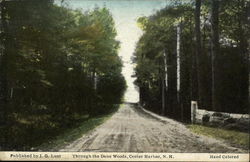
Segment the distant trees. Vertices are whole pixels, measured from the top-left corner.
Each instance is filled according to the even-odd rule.
[[[8,125],[6,132],[7,138],[5,142],[7,149],[28,149],[29,144],[35,145],[34,141],[38,141],[37,144],[62,128],[66,128],[70,127],[83,118],[104,114],[113,111],[116,105],[120,103],[125,87],[125,81],[121,73],[122,64],[118,54],[119,42],[115,40],[116,32],[113,19],[107,8],[96,8],[92,11],[84,13],[80,11],[54,5],[52,0],[35,1],[31,0],[13,1],[3,2],[6,8],[6,13],[4,17],[7,19],[7,26],[3,28],[5,36],[4,49],[4,55],[8,58],[0,64],[5,67],[7,83],[6,95],[8,104],[4,107],[7,111],[6,118]],[[38,136],[40,134],[47,134],[47,137]]]
[[[191,100],[198,100],[200,108],[211,110],[236,113],[247,113],[249,109],[248,90],[249,85],[248,70],[249,62],[248,58],[249,48],[246,42],[249,31],[249,25],[246,20],[249,7],[249,1],[239,1],[235,0],[229,1],[224,0],[220,1],[215,0],[205,1],[196,0],[190,3],[179,3],[168,6],[149,17],[143,17],[138,19],[138,23],[144,32],[138,43],[134,56],[134,61],[137,65],[135,69],[137,78],[136,83],[139,87],[141,96],[140,101],[147,108],[158,113],[165,111],[165,115],[184,121],[189,121],[190,115],[190,104]],[[177,50],[177,24],[181,23],[180,51]],[[165,77],[167,85],[162,91],[162,73],[167,70],[167,76]],[[180,56],[180,73],[178,72],[177,57],[178,52]],[[179,92],[176,84],[178,75],[180,75],[180,88]],[[180,96],[178,100],[178,92]],[[166,97],[166,102],[163,101]],[[163,63],[166,62],[167,66]]]

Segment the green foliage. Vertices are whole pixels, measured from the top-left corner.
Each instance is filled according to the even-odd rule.
[[[167,57],[167,66],[168,86],[165,91],[166,91],[167,109],[166,114],[170,116],[177,115],[178,112],[176,106],[177,99],[176,84],[176,55],[175,57],[176,49],[176,25],[181,22],[182,24],[182,38],[181,42],[185,42],[185,46],[181,46],[182,49],[187,51],[187,53],[183,55],[182,65],[186,65],[182,69],[183,76],[186,75],[182,81],[181,87],[186,90],[182,94],[187,94],[189,89],[189,84],[185,85],[184,83],[189,81],[189,73],[190,68],[188,65],[191,59],[190,54],[193,51],[187,46],[191,47],[193,42],[194,41],[190,40],[190,36],[193,32],[192,26],[193,24],[193,11],[192,6],[188,4],[177,6],[169,6],[153,15],[147,18],[143,17],[138,19],[138,23],[143,25],[144,33],[138,42],[137,47],[135,52],[134,61],[137,65],[135,69],[137,78],[136,83],[140,88],[141,97],[140,101],[150,109],[156,112],[161,113],[162,91],[162,87],[161,82],[165,79],[164,72],[165,65],[164,61]],[[165,59],[164,53],[167,55]]]
[[[201,7],[200,26],[201,53],[199,53],[199,64],[197,66],[195,30],[195,5],[194,0],[186,3],[180,3],[172,4],[152,15],[148,17],[142,17],[138,19],[138,26],[141,27],[144,33],[137,44],[133,59],[136,64],[135,70],[137,79],[136,82],[140,89],[140,102],[148,108],[155,112],[163,114],[162,107],[165,98],[165,115],[187,122],[190,120],[190,106],[191,100],[199,100],[199,106],[203,109],[212,110],[212,72],[211,33],[211,1],[202,1]],[[249,110],[249,80],[248,76],[249,72],[249,49],[248,40],[250,27],[247,19],[247,15],[250,5],[249,1],[239,0],[228,1],[224,0],[220,1],[219,16],[219,43],[220,48],[216,57],[216,68],[215,66],[216,77],[214,80],[217,86],[216,90],[218,94],[215,98],[218,106],[213,110],[235,113],[247,113]],[[177,30],[176,30],[178,23],[181,27],[180,50],[180,92],[177,91],[177,51]],[[201,86],[198,86],[197,79],[197,74],[198,68],[201,73],[199,81]],[[167,80],[165,80],[164,72],[167,66]],[[163,86],[161,82],[167,82],[167,87]],[[197,97],[197,91],[201,91]]]
[[[57,151],[73,141],[78,139],[79,138],[84,134],[92,130],[96,127],[100,125],[110,118],[113,113],[119,108],[117,106],[110,114],[106,114],[101,116],[97,116],[92,118],[89,118],[83,121],[77,123],[76,127],[78,128],[71,128],[65,131],[61,134],[57,136],[54,138],[49,139],[48,142],[43,143],[43,144],[36,147],[35,149],[45,151]]]
[[[113,19],[108,9],[104,8],[96,8],[92,11],[84,13],[78,10],[73,10],[53,4],[50,0],[39,1],[25,0],[23,1],[13,1],[5,2],[8,20],[8,25],[6,29],[6,51],[7,61],[5,62],[7,66],[8,93],[7,116],[7,130],[6,149],[27,149],[32,144],[23,139],[26,133],[31,134],[26,137],[30,139],[37,138],[41,138],[37,132],[50,134],[53,129],[54,131],[63,127],[67,128],[72,127],[77,120],[76,115],[94,116],[111,112],[121,101],[122,96],[125,89],[125,81],[121,73],[122,64],[118,54],[119,42],[115,40],[116,32]],[[39,124],[42,120],[44,124]],[[13,138],[17,140],[9,140]]]

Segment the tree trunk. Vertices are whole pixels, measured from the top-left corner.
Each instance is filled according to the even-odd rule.
[[[4,0],[0,2],[0,9],[1,13],[0,18],[0,31],[1,29],[0,38],[0,62],[0,126],[4,126],[6,130],[8,129],[7,108],[6,109],[7,103],[7,60],[7,54],[6,50],[7,46],[6,43],[7,33],[7,23],[5,17],[6,19],[6,5],[5,7],[6,1]],[[2,145],[3,149],[7,148],[9,146],[6,146],[7,144],[8,137],[6,133],[3,132],[4,134],[3,138],[0,139],[0,143],[4,144]]]
[[[164,61],[165,75],[165,81],[166,91],[168,88],[168,74],[167,76],[168,71],[167,60],[167,56],[165,48],[164,50],[164,54],[163,52],[164,57],[163,55],[164,59],[163,57]]]
[[[195,37],[196,41],[195,54],[197,66],[197,71],[198,88],[198,103],[199,107],[203,107],[203,105],[202,98],[204,97],[203,94],[202,75],[202,67],[200,66],[204,66],[201,63],[202,52],[201,51],[201,39],[200,22],[200,16],[201,0],[196,0],[195,3]]]
[[[164,48],[163,56],[164,64],[164,68],[162,82],[162,115],[165,115],[166,109],[166,92],[168,87],[168,83],[167,68],[167,58],[166,51]]]
[[[177,105],[179,110],[179,114],[180,113],[178,117],[182,122],[183,120],[184,115],[183,104],[183,100],[182,102],[183,97],[181,95],[181,88],[180,90],[181,82],[181,49],[180,51],[181,45],[181,23],[179,23],[177,27],[177,45],[176,49],[177,55]]]
[[[212,56],[212,104],[213,110],[217,111],[221,111],[221,108],[219,100],[219,91],[218,86],[219,78],[218,71],[219,73],[218,64],[219,46],[219,31],[218,27],[219,23],[219,0],[212,0],[212,5],[211,24],[211,28],[212,46],[212,52],[211,50]]]
[[[242,73],[240,83],[241,87],[241,98],[243,102],[242,105],[245,109],[248,109],[249,107],[249,96],[250,88],[249,82],[250,82],[249,63],[249,54],[250,54],[248,46],[249,46],[248,38],[247,37],[248,35],[246,29],[248,25],[248,17],[250,16],[250,12],[249,10],[250,6],[250,2],[246,2],[243,0],[239,0],[238,3],[238,8],[242,8],[242,11],[240,15],[239,16],[238,29],[239,27],[239,51],[241,62],[240,61],[242,68]]]
[[[180,102],[180,43],[181,31],[181,27],[180,25],[182,24],[178,24],[177,29],[177,44],[176,48],[177,60],[177,100],[179,104]]]
[[[165,101],[166,103],[165,96],[165,82],[164,77],[162,77],[161,82],[162,82],[161,87],[162,91],[161,95],[162,93],[162,109],[161,113],[164,117],[165,113]]]

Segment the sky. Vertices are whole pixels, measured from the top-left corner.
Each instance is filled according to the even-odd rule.
[[[135,65],[132,64],[131,57],[134,52],[136,44],[140,37],[143,33],[141,29],[138,27],[136,22],[139,17],[146,16],[150,16],[158,10],[168,5],[170,0],[65,0],[70,8],[77,9],[81,9],[83,12],[89,10],[93,10],[96,6],[100,7],[104,7],[108,8],[112,15],[114,19],[117,32],[117,37],[115,38],[121,42],[120,46],[119,55],[122,59],[123,63],[123,68],[122,73],[126,80],[128,88],[126,90],[124,98],[125,102],[130,102],[135,103],[139,101],[139,94],[138,89],[133,82],[136,79],[130,76],[133,75],[133,69]]]

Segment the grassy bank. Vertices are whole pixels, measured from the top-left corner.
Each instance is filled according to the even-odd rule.
[[[57,150],[68,144],[73,141],[79,138],[84,134],[95,128],[103,123],[111,117],[119,108],[120,107],[117,107],[111,112],[107,114],[94,117],[88,119],[78,124],[79,125],[73,128],[69,129],[68,129],[61,134],[37,147],[35,150],[48,151],[52,151]]]
[[[245,149],[249,149],[249,134],[247,133],[236,131],[231,130],[227,130],[220,128],[215,128],[206,126],[198,125],[188,125],[188,127],[192,132],[203,135],[221,140],[223,140],[228,143],[232,145],[232,146],[236,146]]]

